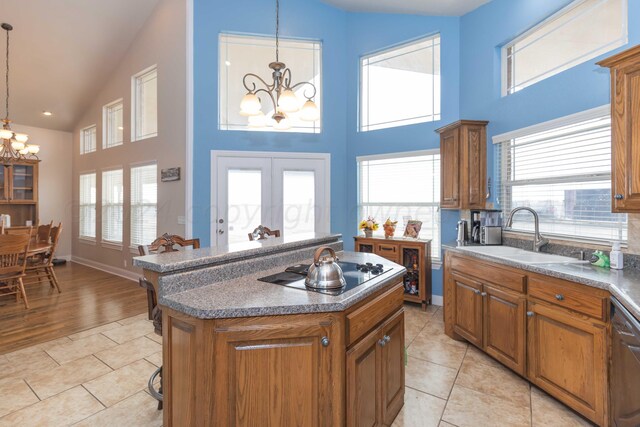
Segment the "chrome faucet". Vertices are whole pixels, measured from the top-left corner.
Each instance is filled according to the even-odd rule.
[[[505,229],[511,228],[514,214],[519,211],[523,210],[531,212],[534,218],[534,231],[533,250],[536,252],[540,252],[540,248],[545,245],[549,243],[549,240],[540,235],[539,228],[539,217],[537,212],[533,209],[529,207],[516,207],[510,212],[507,220],[505,225]]]

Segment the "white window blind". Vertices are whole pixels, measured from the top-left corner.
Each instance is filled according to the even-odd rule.
[[[498,176],[501,187],[498,201],[506,218],[511,209],[520,206],[528,206],[535,209],[540,215],[540,232],[567,238],[606,241],[627,239],[627,215],[611,213],[611,124],[609,115],[599,117],[563,125],[521,136],[499,143],[497,151]],[[533,220],[528,213],[516,213],[512,229],[524,231],[533,231]]]
[[[102,240],[106,242],[115,243],[122,243],[123,229],[123,169],[102,171]]]
[[[79,178],[79,237],[82,238],[95,239],[96,235],[96,173],[89,173],[87,174],[81,174]]]
[[[360,131],[367,131],[412,124],[440,120],[441,87],[440,82],[440,35],[434,35],[361,58],[360,117]]]
[[[97,126],[93,125],[82,129],[81,133],[80,154],[85,154],[97,151],[96,150],[96,127]]]
[[[579,64],[590,60],[627,43],[627,0],[577,0],[504,46],[502,50],[503,76],[503,95],[508,95]]]
[[[131,168],[131,245],[147,245],[154,241],[157,236],[157,168],[156,164],[151,164]]]
[[[156,136],[157,136],[157,69],[155,66],[144,71],[133,77],[133,120],[133,141]]]
[[[123,144],[123,104],[122,100],[118,100],[103,107],[103,148],[109,148],[121,145]]]
[[[358,204],[359,220],[372,216],[380,223],[380,228],[373,235],[384,236],[382,225],[387,219],[397,220],[396,236],[402,236],[405,228],[404,217],[423,222],[419,238],[432,239],[432,257],[436,259],[440,257],[441,234],[440,229],[440,155],[438,151],[425,151],[410,153],[398,153],[381,156],[366,156],[358,158],[359,200]]]

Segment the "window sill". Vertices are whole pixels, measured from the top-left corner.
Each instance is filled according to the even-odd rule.
[[[83,244],[91,245],[95,246],[97,243],[95,239],[96,238],[92,238],[80,236],[79,238],[78,236],[78,241]]]
[[[548,239],[550,243],[566,246],[582,246],[596,250],[604,250],[609,251],[611,248],[610,241],[603,240],[572,238],[547,234],[541,232],[542,236]],[[533,240],[533,232],[519,231],[507,230],[503,230],[503,237],[513,238],[525,240]],[[621,242],[621,248],[626,249],[628,245],[626,241]]]
[[[122,251],[123,247],[122,243],[112,242],[106,241],[102,241],[100,245],[104,248],[109,249],[115,250]]]
[[[137,142],[138,142],[153,138],[155,138],[159,135],[156,133],[155,134],[151,134],[142,136],[138,136],[134,137],[131,141],[132,143]]]

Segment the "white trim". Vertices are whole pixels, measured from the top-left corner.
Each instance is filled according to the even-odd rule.
[[[139,137],[137,135],[137,122],[138,120],[136,112],[138,99],[137,98],[137,79],[155,70],[156,74],[156,87],[158,87],[158,67],[156,63],[132,75],[131,80],[131,106],[130,110],[131,120],[130,125],[131,137],[130,141],[133,142],[141,141],[145,139],[156,137],[158,136],[158,129],[157,125],[158,119],[158,114],[156,114],[156,132],[154,133]],[[156,104],[158,103],[156,99]]]
[[[420,150],[403,152],[391,153],[378,154],[374,155],[369,155],[357,156],[356,159],[357,162],[362,161],[381,160],[393,158],[400,158],[421,156],[428,155],[439,154],[441,150],[437,149],[428,149],[426,150]]]
[[[98,147],[97,138],[97,126],[96,124],[92,124],[81,129],[80,132],[80,155],[83,155],[92,153],[96,152]],[[85,151],[85,132],[88,130],[92,129],[93,128],[95,129],[94,134],[94,149],[91,151]]]
[[[71,256],[71,262],[79,264],[99,270],[108,273],[127,279],[137,282],[141,274],[120,268],[115,267],[95,261],[75,256]]]
[[[566,126],[586,121],[600,118],[611,114],[611,105],[607,104],[595,108],[573,114],[544,122],[523,128],[493,136],[492,138],[493,144],[497,144],[517,138]]]
[[[444,303],[444,301],[443,296],[436,295],[432,295],[432,305],[442,307]]]
[[[117,147],[118,146],[124,145],[124,98],[120,98],[105,104],[102,108],[102,149],[104,150]],[[108,126],[106,125],[107,121],[107,110],[112,107],[118,104],[122,104],[123,132],[123,137],[121,142],[122,143],[107,147],[106,145],[107,141],[107,130]]]
[[[186,152],[184,177],[185,181],[185,236],[188,240],[193,234],[193,208],[192,204],[193,180],[193,106],[194,93],[193,66],[194,49],[193,44],[193,13],[194,11],[193,0],[186,0],[186,74],[187,78],[186,99]]]

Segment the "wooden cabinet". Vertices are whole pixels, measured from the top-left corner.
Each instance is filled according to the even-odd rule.
[[[0,166],[0,213],[11,215],[11,220],[12,226],[25,226],[27,219],[36,224],[38,220],[38,160],[16,160]]]
[[[461,120],[436,130],[440,135],[441,187],[441,198],[440,207],[446,209],[485,209],[486,181],[486,126],[488,122],[480,121]]]
[[[606,375],[607,363],[606,326],[597,322],[541,303],[530,302],[528,316],[528,358],[529,362],[528,375],[530,381],[565,403],[599,425],[605,425],[605,407],[607,400],[607,386]]]
[[[404,279],[404,300],[421,304],[425,311],[427,304],[431,303],[432,293],[431,252],[431,240],[392,238],[390,239],[372,237],[371,238],[355,236],[355,251],[359,252],[374,253],[396,263],[403,265],[407,270]]]
[[[346,364],[347,380],[347,426],[351,427],[370,426],[390,426],[400,410],[404,401],[404,311],[400,309],[382,325],[374,329],[347,352]]]
[[[612,212],[640,212],[640,46],[637,46],[597,63],[604,67],[610,68],[611,78],[611,105],[612,139]]]
[[[447,251],[445,256],[444,287],[445,333],[455,339],[464,339],[475,345],[500,362],[599,425],[607,425],[607,362],[608,292],[576,283],[495,264]]]

